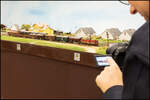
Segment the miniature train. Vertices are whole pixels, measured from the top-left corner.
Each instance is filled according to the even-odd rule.
[[[69,43],[73,43],[82,44],[89,45],[98,46],[98,40],[91,40],[80,38],[75,37],[63,36],[56,36],[58,35],[50,36],[46,34],[48,33],[33,32],[19,31],[9,31],[8,34],[10,36],[21,37],[25,38],[38,39],[42,40],[57,41]]]

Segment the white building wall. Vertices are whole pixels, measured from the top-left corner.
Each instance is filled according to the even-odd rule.
[[[86,37],[86,36],[82,30],[76,34],[76,37]]]
[[[129,40],[127,41],[131,40],[131,35],[130,37],[128,33],[126,36],[126,40]]]
[[[107,35],[106,32],[104,33],[102,33],[101,36],[103,39],[107,39]],[[109,39],[113,39],[113,38],[112,34],[108,33]]]
[[[128,42],[131,38],[132,37],[128,34],[122,34],[119,36],[119,40],[128,40]]]
[[[125,39],[125,35],[123,34],[122,33],[119,37],[119,40],[124,40]]]
[[[12,29],[10,30],[19,31],[19,26],[17,25],[14,25],[10,28]]]

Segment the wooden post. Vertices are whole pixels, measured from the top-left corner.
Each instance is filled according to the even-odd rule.
[[[108,32],[106,32],[107,38],[107,46],[109,46],[109,36]]]

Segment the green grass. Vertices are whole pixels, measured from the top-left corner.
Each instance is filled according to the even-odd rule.
[[[109,43],[119,43],[123,41],[117,40],[108,40]],[[98,39],[99,42],[107,42],[107,39]]]
[[[64,45],[61,44],[51,43],[47,41],[43,40],[30,39],[24,38],[15,37],[9,36],[1,36],[1,40],[13,41],[16,42],[26,43],[38,45],[52,47],[65,49],[79,51],[85,52],[86,50],[83,48],[82,48],[75,46],[68,46],[64,44]]]
[[[96,51],[97,54],[106,54],[106,49],[109,47],[106,46],[104,47],[99,47]]]
[[[27,43],[37,45],[45,46],[59,48],[71,50],[85,52],[87,51],[83,48],[75,46],[70,46],[69,44],[69,46],[66,44],[56,44],[55,42],[53,43],[48,41],[42,40],[31,39],[25,38],[16,37],[8,36],[1,36],[1,40],[14,41],[14,42]],[[106,54],[106,51],[107,47],[106,46],[104,47],[99,47],[96,51],[97,54]]]

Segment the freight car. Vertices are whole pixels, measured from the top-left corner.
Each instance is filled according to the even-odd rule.
[[[26,31],[28,32],[24,31],[21,31],[20,34],[23,34],[25,38],[39,39],[44,40],[46,35],[48,34],[46,33],[34,32],[30,32]]]
[[[56,41],[67,42],[69,42],[69,37],[67,36],[56,36]]]
[[[35,32],[21,31],[9,31],[8,34],[10,36],[21,37],[25,38],[38,39],[44,40],[46,35],[48,34],[46,33]]]
[[[54,40],[56,40],[56,36],[48,36],[46,35],[44,40],[56,41]]]
[[[85,44],[90,45],[98,46],[98,40],[91,40],[85,39],[81,39],[81,44]]]
[[[8,34],[9,36],[22,37],[22,35],[18,33],[20,32],[18,31],[9,31]]]
[[[81,39],[83,38],[75,37],[69,37],[69,43],[76,43],[80,44],[81,43]]]
[[[56,41],[70,43],[83,44],[87,45],[91,45],[98,46],[98,40],[91,40],[85,39],[78,37],[74,37],[62,36],[58,35],[54,36],[48,36],[47,33],[33,32],[19,31],[11,31],[7,33],[9,34],[7,35],[18,37],[28,38],[37,39],[43,40]]]

